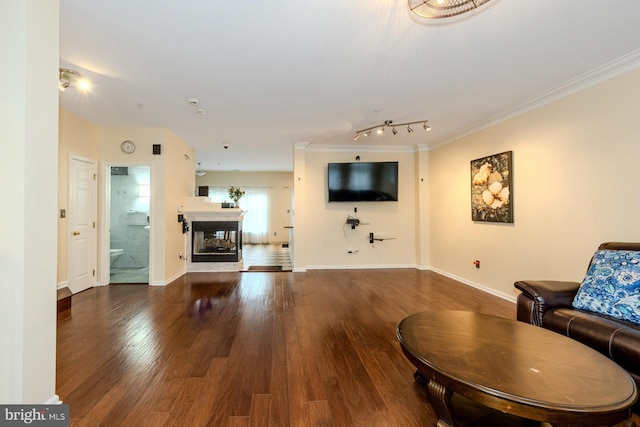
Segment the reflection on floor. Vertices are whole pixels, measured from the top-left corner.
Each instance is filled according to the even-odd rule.
[[[282,247],[282,244],[265,244],[261,245],[243,245],[243,258],[241,271],[273,271],[277,269],[277,271],[292,271],[292,265],[289,254],[289,248]]]
[[[116,283],[123,284],[121,283],[134,284],[149,284],[149,267],[135,268],[130,268],[112,267],[110,271],[110,283],[112,284]]]

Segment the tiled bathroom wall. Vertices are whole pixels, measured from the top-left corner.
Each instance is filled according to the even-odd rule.
[[[150,166],[130,166],[125,169],[121,168],[115,172],[112,167],[111,180],[111,190],[110,249],[124,249],[124,253],[114,263],[113,267],[118,268],[149,267],[149,245],[150,185]]]

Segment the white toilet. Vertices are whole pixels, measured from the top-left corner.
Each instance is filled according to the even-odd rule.
[[[109,250],[110,254],[110,266],[113,266],[115,262],[124,252],[124,250],[122,249],[111,249]]]

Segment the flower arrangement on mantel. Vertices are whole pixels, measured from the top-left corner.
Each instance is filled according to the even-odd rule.
[[[231,185],[228,189],[228,194],[230,198],[234,201],[236,209],[237,208],[239,208],[239,200],[247,193],[239,187],[238,187]]]

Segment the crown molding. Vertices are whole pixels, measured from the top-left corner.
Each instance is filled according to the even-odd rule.
[[[551,88],[541,92],[525,101],[514,105],[487,119],[478,122],[452,137],[430,146],[431,149],[444,145],[481,130],[558,100],[626,73],[640,67],[640,49],[638,49],[571,79]]]

